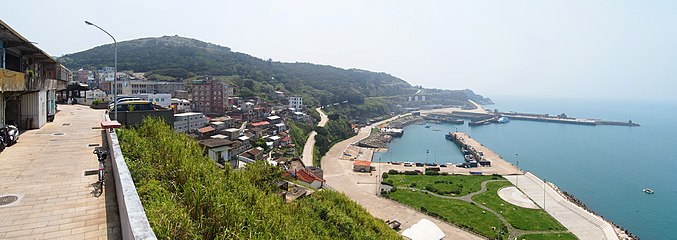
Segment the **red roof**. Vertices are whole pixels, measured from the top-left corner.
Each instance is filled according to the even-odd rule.
[[[291,140],[292,139],[288,136],[285,137],[281,140],[285,142],[290,142]]]
[[[266,121],[262,121],[260,122],[252,123],[251,125],[254,127],[258,127],[260,126],[267,125],[270,123]]]
[[[311,183],[316,180],[318,181],[325,182],[325,180],[316,176],[315,175],[311,173],[306,171],[305,169],[301,169],[296,171],[296,175],[297,179],[308,183]]]
[[[369,161],[354,161],[354,165],[365,166],[371,166],[371,162]]]
[[[213,127],[209,126],[207,127],[200,128],[199,127],[198,132],[203,133],[212,132],[210,131],[215,131],[215,129]]]

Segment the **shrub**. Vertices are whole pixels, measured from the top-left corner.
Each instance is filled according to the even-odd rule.
[[[393,192],[395,192],[399,189],[397,187],[393,186],[390,190],[391,194]]]
[[[385,179],[389,177],[387,176],[389,176],[387,172],[385,172],[382,174],[382,178]]]
[[[418,175],[419,173],[415,171],[406,171],[405,170],[404,175]]]
[[[435,193],[439,190],[432,185],[433,184],[428,184],[427,186],[426,184],[425,190],[429,191],[430,192],[435,192]]]
[[[413,181],[410,185],[410,187],[416,187],[417,184],[414,182]]]
[[[393,175],[398,174],[401,172],[398,172],[398,171],[394,169],[391,169],[387,172],[390,174],[395,174]]]

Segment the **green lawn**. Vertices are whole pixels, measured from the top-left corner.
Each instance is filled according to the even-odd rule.
[[[398,189],[397,191],[384,195],[389,198],[422,211],[426,212],[431,215],[436,216],[444,220],[477,233],[490,239],[496,237],[496,231],[492,230],[492,226],[497,228],[502,227],[502,222],[493,214],[488,212],[484,213],[482,209],[470,203],[459,200],[445,199],[437,197],[418,191],[415,192],[407,189]]]
[[[478,176],[456,175],[435,175],[431,176],[427,175],[413,175],[393,174],[389,174],[387,178],[382,180],[386,182],[392,182],[393,185],[399,187],[411,187],[419,189],[426,189],[432,192],[435,192],[441,195],[454,196],[462,196],[470,193],[479,191],[481,188],[481,184],[483,181],[495,179],[502,179],[501,177],[493,176]]]
[[[509,203],[503,200],[498,196],[497,191],[500,187],[513,185],[509,182],[505,181],[506,182],[491,182],[487,184],[488,190],[487,192],[473,196],[473,200],[479,204],[482,204],[498,212],[506,218],[514,228],[525,230],[566,230],[566,228],[564,227],[548,214],[544,211],[540,209],[529,209],[516,206]]]
[[[528,234],[522,235],[517,238],[520,240],[549,240],[553,239],[568,240],[575,240],[577,239],[574,234],[568,233],[556,233],[552,234]]]

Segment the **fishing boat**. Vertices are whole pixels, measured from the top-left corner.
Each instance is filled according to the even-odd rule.
[[[425,128],[430,128],[432,126],[428,125],[425,125]]]
[[[500,117],[499,119],[498,117],[497,123],[506,123],[510,122],[510,119],[507,117]]]
[[[653,190],[649,188],[645,188],[644,190],[643,188],[643,192],[644,192],[648,194],[652,194],[655,192]]]

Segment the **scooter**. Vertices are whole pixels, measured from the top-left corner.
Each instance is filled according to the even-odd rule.
[[[11,146],[17,142],[19,137],[19,131],[17,127],[13,125],[5,125],[7,126],[0,127],[0,152],[4,150],[5,147]]]

